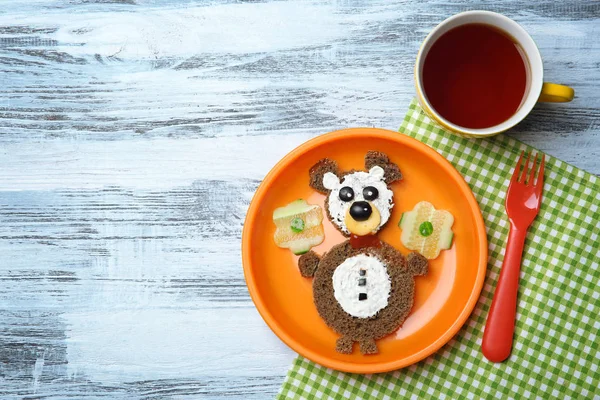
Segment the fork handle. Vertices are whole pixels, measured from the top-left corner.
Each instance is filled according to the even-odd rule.
[[[514,332],[521,261],[527,229],[519,228],[511,223],[505,255],[485,327],[482,344],[482,352],[487,359],[493,362],[501,362],[508,358],[511,352]]]

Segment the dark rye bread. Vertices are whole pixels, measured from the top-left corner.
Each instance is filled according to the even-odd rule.
[[[412,252],[407,255],[407,263],[409,271],[415,275],[419,276],[427,274],[428,268],[428,260],[423,256],[419,253],[415,252]]]
[[[338,166],[336,162],[327,158],[319,160],[315,165],[313,165],[309,171],[309,186],[321,193],[325,194],[329,192],[328,189],[323,186],[323,177],[326,173],[330,172],[338,176]]]
[[[390,161],[388,156],[382,152],[376,151],[368,151],[365,157],[365,168],[367,171],[376,166],[380,166],[384,171],[384,181],[388,184],[402,179],[402,175],[398,166]]]
[[[396,249],[385,243],[381,243],[381,248],[372,247],[357,249],[351,247],[349,240],[335,246],[321,258],[314,276],[313,287],[314,302],[320,315],[330,327],[342,336],[338,341],[336,350],[341,353],[352,354],[353,342],[359,342],[361,353],[366,354],[372,354],[377,353],[376,340],[390,334],[400,327],[408,315],[413,305],[414,289],[414,275],[424,275],[427,271],[427,260],[422,256],[416,253],[410,253],[408,260]],[[360,254],[364,254],[377,257],[386,265],[391,282],[391,289],[387,306],[378,312],[375,316],[368,318],[353,317],[345,312],[335,298],[333,284],[333,274],[336,268],[348,258]],[[309,260],[314,260],[311,255]]]
[[[303,277],[313,277],[316,270],[318,266],[320,261],[319,257],[314,251],[310,250],[310,251],[304,254],[299,258],[298,263],[299,268],[300,272]]]

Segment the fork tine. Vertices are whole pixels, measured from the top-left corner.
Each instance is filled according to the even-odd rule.
[[[519,171],[520,173],[520,168],[522,163],[524,152],[522,151],[517,164],[515,167],[512,178],[511,177],[511,182],[515,182],[518,181]]]
[[[533,185],[534,183],[534,179],[536,171],[536,167],[538,156],[539,153],[536,153],[531,170],[529,178],[527,182],[528,185]]]
[[[527,175],[527,171],[529,166],[529,162],[531,154],[531,152],[530,151],[527,155],[527,159],[524,165],[522,173],[520,180],[521,183],[525,184],[525,180]]]
[[[540,192],[543,186],[544,178],[545,154],[542,155],[541,163],[537,179],[535,183],[536,188],[537,188]]]

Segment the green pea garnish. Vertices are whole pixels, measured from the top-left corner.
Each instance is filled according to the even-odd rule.
[[[431,222],[427,221],[420,224],[419,229],[420,234],[425,237],[430,236],[433,232],[433,226]]]
[[[305,223],[304,222],[301,218],[297,217],[292,220],[290,225],[293,232],[298,233],[303,231],[305,227]]]

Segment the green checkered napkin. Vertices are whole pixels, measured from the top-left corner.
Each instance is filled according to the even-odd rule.
[[[399,130],[434,148],[454,165],[470,186],[481,208],[485,220],[489,244],[489,259],[488,270],[482,294],[472,314],[458,334],[435,354],[412,366],[388,374],[362,375],[342,373],[319,366],[300,356],[295,361],[278,395],[280,399],[348,398],[353,399],[388,398],[412,398],[453,399],[471,398],[566,399],[600,398],[600,241],[600,187],[598,178],[552,157],[547,157],[543,201],[540,212],[528,233],[523,257],[513,355],[506,362],[499,364],[487,362],[480,350],[483,330],[502,262],[510,224],[504,210],[504,196],[520,151],[531,148],[503,134],[489,139],[472,139],[462,138],[445,131],[426,116],[414,100]]]

